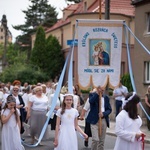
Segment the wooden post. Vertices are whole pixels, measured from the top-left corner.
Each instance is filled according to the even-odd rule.
[[[99,136],[101,136],[102,130],[102,119],[103,118],[99,117]],[[99,96],[99,113],[101,113],[101,101],[102,93],[100,91]]]
[[[101,19],[101,0],[99,0],[99,19]]]
[[[101,130],[102,126],[102,119],[103,118],[99,117],[99,136],[101,136],[101,132],[102,128]],[[99,0],[99,18],[100,20],[102,15],[100,14],[102,14],[101,11],[101,0]],[[99,113],[101,113],[101,93],[99,93]]]

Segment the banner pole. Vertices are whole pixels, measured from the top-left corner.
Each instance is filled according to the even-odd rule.
[[[102,128],[102,119],[103,118],[99,117],[99,136],[101,136]],[[101,114],[101,98],[102,96],[100,92],[99,97],[99,114]]]
[[[101,136],[101,132],[102,128],[101,130],[102,126],[102,120],[100,116],[99,121],[99,136]],[[101,19],[101,0],[99,0],[99,19]],[[99,113],[101,113],[101,94],[100,92],[99,99]]]
[[[99,0],[99,19],[101,19],[101,0]]]

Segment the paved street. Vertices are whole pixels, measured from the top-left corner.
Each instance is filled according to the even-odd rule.
[[[42,141],[42,145],[38,145],[37,147],[31,147],[25,146],[25,150],[52,150],[54,149],[53,145],[54,135],[54,131],[51,131],[49,128],[50,134],[50,138],[48,140],[44,141]],[[113,150],[115,143],[116,137],[111,135],[107,135],[106,137],[105,146],[105,150]],[[78,137],[78,146],[79,146],[78,150],[90,150],[91,146],[90,148],[91,142],[91,137],[89,141],[89,146],[88,148],[84,147],[84,141],[80,136],[79,134]],[[29,144],[31,140],[30,136],[27,136],[27,134],[24,135],[25,141],[25,142]],[[150,150],[150,144],[145,144],[145,150]],[[1,142],[0,144],[1,146]],[[83,127],[82,128],[83,130]]]
[[[51,132],[49,140],[42,142],[43,145],[35,147],[36,148],[32,148],[25,146],[25,148],[27,150],[52,150],[54,149],[53,145],[54,135],[54,131],[51,131],[50,129],[50,134]],[[105,150],[113,150],[115,144],[116,138],[116,137],[111,135],[107,135],[106,137],[105,146]],[[91,141],[91,137],[89,141],[89,146],[88,148],[84,147],[84,141],[80,136],[79,134],[78,137],[78,141],[79,149],[77,150],[90,150]],[[150,150],[150,144],[145,144],[145,150]],[[29,136],[25,136],[26,142],[29,143],[30,139],[30,137]],[[83,130],[83,127],[82,128]]]

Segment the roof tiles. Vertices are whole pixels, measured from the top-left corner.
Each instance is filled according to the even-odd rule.
[[[111,13],[114,14],[120,14],[128,16],[134,16],[135,14],[135,9],[133,5],[131,5],[131,0],[110,0],[110,15]],[[92,5],[88,8],[87,7],[87,11],[84,10],[84,1],[81,2],[77,4],[72,4],[66,7],[63,11],[68,10],[72,11],[71,15],[73,15],[83,13],[90,13],[99,12],[99,0],[95,0]],[[62,19],[58,21],[55,25],[48,29],[46,32],[48,32],[57,28],[64,25],[69,23],[70,21],[69,15],[65,20]],[[106,12],[105,11],[105,0],[102,0],[101,3],[102,3],[101,8],[102,13]]]

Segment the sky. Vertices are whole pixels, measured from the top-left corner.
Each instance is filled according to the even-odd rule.
[[[16,31],[18,30],[13,29],[12,25],[19,25],[24,24],[25,20],[25,18],[24,20],[25,14],[21,11],[23,10],[27,10],[27,9],[31,3],[30,2],[29,0],[0,0],[0,22],[4,13],[5,14],[7,18],[7,24],[9,29],[12,34],[13,38],[13,42],[17,36],[21,34],[21,31]],[[56,8],[56,10],[58,13],[58,18],[61,18],[62,16],[62,11],[60,10],[63,10],[67,5],[65,1],[66,0],[48,0],[51,5]]]

